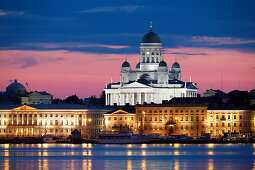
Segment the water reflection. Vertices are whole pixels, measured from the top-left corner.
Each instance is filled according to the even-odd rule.
[[[214,169],[213,160],[211,159],[209,159],[208,166],[208,170],[213,170]]]
[[[2,170],[17,169],[20,167],[24,169],[35,169],[44,170],[51,169],[140,169],[144,170],[149,169],[165,169],[169,168],[174,169],[206,169],[211,170],[220,167],[223,169],[250,169],[255,168],[255,161],[254,157],[255,153],[254,145],[250,144],[244,145],[223,145],[219,144],[215,145],[210,144],[200,145],[194,145],[172,144],[172,147],[170,144],[144,145],[140,144],[124,145],[96,145],[82,144],[78,145],[66,144],[52,144],[28,145],[24,144],[6,145],[2,144],[0,147],[0,166]],[[224,163],[221,161],[224,157]]]
[[[132,170],[132,161],[131,160],[127,160],[127,170]]]
[[[82,169],[85,170],[91,170],[92,168],[92,163],[91,159],[86,160],[88,159],[84,159],[82,165]]]
[[[174,164],[174,168],[175,170],[179,170],[179,160],[177,159],[175,159]]]
[[[142,170],[146,170],[146,161],[147,160],[143,159],[141,164],[141,168]]]

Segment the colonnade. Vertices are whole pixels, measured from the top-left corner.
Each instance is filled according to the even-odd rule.
[[[129,105],[143,104],[144,102],[149,103],[154,102],[154,93],[152,92],[123,92],[119,93],[106,93],[106,105],[114,105],[115,102],[118,105],[125,105],[127,103],[131,104]]]

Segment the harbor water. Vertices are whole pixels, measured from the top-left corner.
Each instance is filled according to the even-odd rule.
[[[173,169],[177,170],[188,169],[188,170],[195,169],[207,170],[220,169],[255,169],[255,145],[251,144],[198,144],[194,145],[190,144],[129,144],[121,145],[113,144],[109,145],[97,144],[0,144],[0,169],[8,170],[21,169],[46,169],[44,170],[53,169],[59,170],[66,169],[100,169],[98,170],[107,169],[115,170],[118,169],[139,169],[144,170]]]

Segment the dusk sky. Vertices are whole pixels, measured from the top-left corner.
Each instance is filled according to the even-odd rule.
[[[0,91],[5,91],[11,80],[16,79],[26,87],[28,91],[33,90],[50,92],[55,97],[64,98],[75,93],[81,98],[96,94],[98,97],[106,83],[110,83],[112,77],[114,82],[118,82],[120,77],[120,68],[126,57],[132,68],[139,62],[139,50],[141,39],[149,30],[149,22],[153,21],[153,31],[159,35],[164,46],[163,58],[170,68],[175,59],[179,62],[182,70],[182,81],[189,81],[190,75],[193,81],[197,83],[200,94],[211,88],[220,90],[221,72],[222,76],[223,91],[228,92],[232,90],[250,90],[255,88],[255,1],[233,0],[220,1],[170,0],[131,0],[127,1],[113,0],[95,1],[73,0],[45,0],[41,1],[29,0],[0,0]]]

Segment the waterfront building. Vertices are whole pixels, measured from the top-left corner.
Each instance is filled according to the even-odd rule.
[[[42,136],[48,134],[56,136],[69,136],[74,129],[78,129],[83,137],[88,137],[86,138],[94,137],[104,128],[103,114],[108,112],[112,110],[111,108],[101,107],[90,107],[77,104],[39,104],[37,105],[0,105],[0,136],[18,136],[22,137],[27,136]]]
[[[226,136],[225,134],[232,134],[232,136],[241,137],[246,137],[250,136],[251,131],[250,126],[251,128],[251,124],[250,120],[252,120],[251,116],[251,112],[250,110],[236,109],[232,110],[232,109],[209,109],[207,110],[208,124],[208,133],[209,133],[214,137],[220,137],[225,135]]]
[[[162,135],[160,136],[179,135],[184,134],[188,136],[201,136],[206,133],[207,129],[207,105],[186,105],[188,104],[178,105],[165,104],[161,105],[153,104],[151,105],[137,105],[136,108],[137,118],[138,122],[137,122],[139,130],[141,134],[145,133],[146,134],[156,133]]]
[[[136,114],[135,112],[133,113],[128,112],[121,109],[118,110],[104,114],[105,124],[105,131],[132,131],[133,133],[137,133],[137,126]]]
[[[112,82],[105,87],[106,101],[106,105],[117,105],[122,106],[126,104],[132,105],[148,103],[153,103],[162,104],[162,100],[169,100],[175,97],[196,97],[198,88],[197,89],[196,83],[192,82],[191,77],[189,82],[185,82],[181,80],[181,69],[180,65],[176,60],[172,65],[170,70],[167,64],[163,59],[162,52],[162,43],[160,38],[157,34],[152,31],[152,25],[149,32],[150,33],[145,34],[141,41],[140,52],[140,57],[139,62],[133,71],[128,61],[124,62],[121,67],[120,78],[120,82],[114,83]]]

